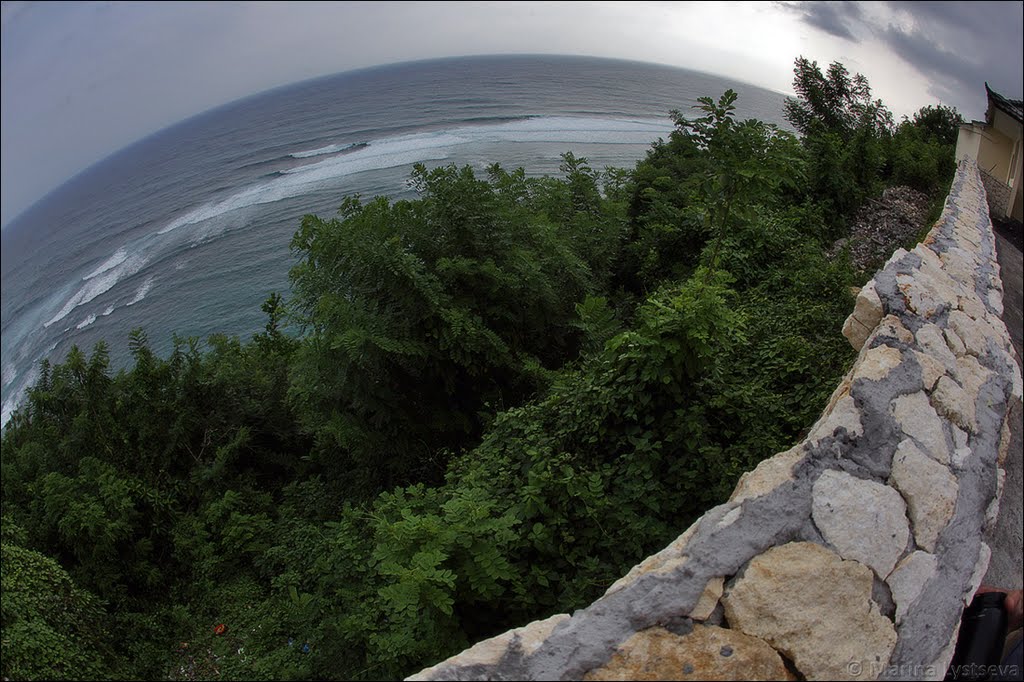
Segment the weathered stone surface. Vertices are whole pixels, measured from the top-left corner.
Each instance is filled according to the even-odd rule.
[[[997,466],[997,478],[996,493],[986,509],[984,526],[986,530],[994,526],[997,522],[1001,500],[1006,478],[1006,471]]]
[[[954,310],[949,315],[949,328],[963,343],[966,348],[967,353],[977,356],[984,352],[986,344],[986,336],[982,331],[987,325],[978,320],[972,320],[964,311]]]
[[[1010,444],[1012,439],[1011,423],[1008,412],[1006,417],[1003,422],[1000,432],[1000,438],[997,453],[997,463],[1000,468],[1004,467],[1009,453]]]
[[[987,315],[987,310],[980,300],[976,295],[969,295],[965,296],[957,296],[958,308],[974,320],[983,320]]]
[[[888,486],[854,477],[842,471],[825,471],[813,485],[812,514],[814,522],[824,537],[844,559],[853,559],[870,567],[882,578],[888,575],[906,547],[909,536],[909,526],[906,515],[906,506],[900,494]]]
[[[523,627],[512,630],[481,642],[455,656],[405,679],[417,681],[432,679],[435,674],[448,668],[481,665],[495,665],[513,646],[524,655],[530,655],[541,646],[557,625],[571,617],[566,614],[559,614],[543,620],[535,621]]]
[[[743,511],[741,506],[736,506],[727,512],[716,525],[716,528],[720,530],[736,522],[742,515]]]
[[[973,288],[977,263],[975,256],[969,252],[959,247],[951,247],[939,256],[943,263],[943,268],[949,276],[963,284],[964,286]]]
[[[987,296],[987,301],[989,306],[995,314],[1001,317],[1004,313],[1003,296],[997,289],[989,289]]]
[[[755,498],[770,492],[786,482],[792,480],[792,474],[793,466],[805,456],[804,447],[798,446],[760,462],[755,469],[742,475],[729,501],[739,504],[747,499]]]
[[[948,370],[956,370],[956,356],[949,348],[944,338],[942,330],[934,324],[925,324],[914,335],[923,352],[938,360]]]
[[[708,619],[717,606],[722,596],[724,589],[724,577],[716,577],[709,581],[697,603],[689,613],[689,617],[695,620],[703,621]]]
[[[886,580],[896,606],[895,620],[897,625],[901,623],[905,615],[917,599],[927,581],[933,577],[937,569],[937,560],[935,555],[921,551],[915,551],[900,561]]]
[[[1019,364],[1011,356],[1009,364],[1011,371],[1011,375],[1012,397],[1018,401],[1024,399],[1024,375]]]
[[[934,251],[924,244],[917,244],[911,252],[921,257],[922,261],[921,269],[927,271],[934,276],[935,273],[941,273],[945,276],[942,267],[942,261]]]
[[[897,274],[897,287],[902,293],[905,299],[907,307],[925,319],[934,318],[940,311],[949,308],[948,290],[940,290],[936,282],[923,273],[919,271],[911,275]]]
[[[947,346],[955,356],[960,357],[968,353],[965,344],[957,334],[950,329],[944,329],[942,333]]]
[[[865,351],[854,370],[854,379],[865,379],[877,381],[886,377],[890,371],[902,363],[902,354],[898,349],[887,346],[878,346]]]
[[[858,294],[853,311],[844,324],[842,332],[850,342],[855,349],[859,350],[883,317],[883,306],[875,288],[875,283],[873,279],[863,287]]]
[[[957,358],[956,365],[956,373],[955,377],[960,385],[969,395],[977,396],[983,385],[993,376],[992,372],[980,364],[976,357],[968,355]]]
[[[905,343],[912,343],[914,340],[914,335],[905,327],[897,316],[889,314],[883,317],[877,328],[872,334],[872,338],[882,337],[895,339]]]
[[[900,442],[894,456],[890,481],[900,492],[906,501],[917,545],[930,552],[934,552],[939,533],[946,527],[954,511],[958,492],[958,483],[947,467],[924,454],[910,439]]]
[[[739,632],[714,626],[696,625],[689,634],[678,635],[661,628],[652,628],[638,632],[623,643],[607,664],[586,674],[583,680],[686,680],[791,679],[779,654],[762,640]]]
[[[860,322],[851,314],[845,321],[841,331],[854,349],[859,351],[864,345],[873,330]]]
[[[742,576],[723,598],[726,618],[733,628],[762,639],[793,661],[797,670],[809,680],[828,679],[840,680],[873,678],[871,665],[886,666],[896,642],[896,634],[891,622],[881,614],[871,598],[873,576],[869,569],[858,562],[845,560],[817,544],[800,542],[776,547],[753,559]]]
[[[968,446],[955,448],[951,456],[951,466],[958,470],[963,470],[973,452]]]
[[[834,436],[839,428],[845,429],[848,436],[855,437],[862,435],[863,431],[860,414],[852,397],[847,395],[837,401],[831,412],[823,415],[819,422],[812,427],[807,440],[812,443],[826,437]]]
[[[938,381],[931,396],[931,403],[939,414],[945,417],[964,430],[972,432],[976,432],[975,411],[974,399],[961,388],[958,384],[948,377],[943,376]]]
[[[984,576],[987,571],[991,557],[991,549],[985,542],[981,542],[979,553],[975,567],[963,596],[963,602],[964,606],[968,606],[973,599],[973,597],[982,583]]]
[[[933,389],[939,378],[945,374],[945,367],[936,359],[924,353],[914,351],[914,355],[921,367],[922,375],[922,379],[925,390],[930,391]]]
[[[937,461],[947,465],[950,460],[950,454],[941,420],[923,392],[898,397],[893,402],[893,413],[901,430],[907,435],[915,439],[927,454]]]

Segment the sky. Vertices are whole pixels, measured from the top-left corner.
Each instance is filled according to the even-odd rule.
[[[570,54],[639,60],[699,70],[790,93],[794,58],[802,55],[824,65],[836,60],[867,77],[874,91],[900,119],[927,104],[955,105],[967,118],[982,118],[985,106],[984,82],[1008,97],[1021,98],[1024,78],[1024,2],[633,2],[348,2],[344,3],[292,2],[139,3],[123,2],[3,2],[0,6],[0,224],[4,225],[66,180],[132,142],[198,113],[268,89],[324,75],[382,64],[449,56],[492,54]]]

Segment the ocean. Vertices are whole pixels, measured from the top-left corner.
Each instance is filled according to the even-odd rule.
[[[129,330],[143,327],[155,352],[169,353],[173,336],[205,338],[214,332],[248,337],[266,324],[260,305],[274,290],[288,297],[288,272],[295,260],[288,245],[304,214],[333,215],[346,195],[415,197],[407,182],[413,163],[470,165],[481,171],[495,161],[510,170],[522,166],[529,175],[557,174],[562,152],[587,157],[593,167],[632,167],[655,140],[671,131],[670,110],[689,112],[700,96],[717,97],[728,88],[738,91],[737,116],[784,124],[782,94],[704,73],[658,65],[593,58],[541,56],[494,56],[435,60],[376,67],[303,82],[251,96],[183,121],[121,150],[66,182],[4,228],[0,240],[2,363],[2,424],[8,419],[38,375],[39,361],[59,362],[74,344],[88,353],[99,340],[107,341],[114,369],[127,364]]]

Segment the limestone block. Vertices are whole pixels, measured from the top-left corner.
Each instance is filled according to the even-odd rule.
[[[814,522],[824,537],[844,558],[858,561],[873,569],[882,579],[889,574],[906,547],[909,536],[909,528],[904,500],[897,491],[885,485],[854,477],[842,471],[825,471],[813,485],[812,514]]]
[[[708,581],[703,592],[697,603],[690,611],[689,617],[695,620],[702,621],[706,620],[710,617],[717,606],[722,596],[724,589],[724,577],[716,577]]]
[[[997,467],[997,479],[996,494],[986,508],[984,526],[986,530],[991,528],[997,523],[1003,489],[1005,485],[1006,473],[1004,469]]]
[[[742,475],[728,502],[739,504],[745,500],[754,498],[768,493],[792,479],[792,472],[794,465],[804,457],[804,448],[800,445],[760,462],[755,469]]]
[[[884,337],[893,338],[908,344],[914,342],[914,335],[905,327],[897,316],[893,315],[885,315],[874,332],[874,337]]]
[[[861,378],[876,381],[883,379],[894,368],[900,365],[902,360],[902,354],[898,349],[883,345],[872,348],[864,352],[854,370],[853,379]]]
[[[921,551],[915,551],[900,561],[886,580],[896,606],[895,620],[897,625],[901,623],[908,610],[914,605],[924,586],[936,574],[938,561],[935,555]]]
[[[999,290],[993,288],[988,291],[987,297],[988,306],[997,316],[1002,317],[1004,310],[1003,297]]]
[[[988,569],[991,557],[991,549],[985,542],[981,542],[979,554],[974,570],[962,598],[965,607],[969,605],[981,584],[984,577]]]
[[[1000,468],[1004,468],[1009,452],[1009,448],[1012,438],[1011,421],[1009,417],[1009,410],[1004,418],[1000,433],[1000,438],[997,451],[997,463]]]
[[[973,288],[977,270],[977,261],[973,254],[959,247],[953,247],[940,255],[945,271],[952,277],[968,288]]]
[[[882,269],[886,269],[896,265],[900,261],[908,254],[907,250],[901,247],[897,249],[889,258],[884,265]]]
[[[610,660],[604,665],[585,674],[583,680],[674,680],[689,679],[712,680],[761,679],[792,679],[778,653],[762,640],[733,630],[707,625],[696,625],[689,634],[679,635],[658,627],[637,632],[620,645]]]
[[[893,459],[890,483],[898,489],[906,501],[913,527],[915,540],[918,546],[930,552],[934,552],[939,534],[946,526],[954,513],[958,490],[958,483],[947,467],[930,458],[910,440],[906,439],[899,444]]]
[[[987,311],[985,307],[975,295],[968,295],[966,296],[957,296],[958,308],[971,318],[975,320],[981,320],[985,319],[987,315]]]
[[[943,336],[942,330],[934,324],[926,324],[916,332],[915,337],[923,352],[940,362],[948,370],[954,370],[956,366],[956,356],[949,348]]]
[[[859,412],[852,397],[848,395],[838,400],[830,413],[824,415],[812,428],[807,437],[808,442],[812,443],[826,437],[833,436],[840,427],[844,428],[850,437],[855,437],[863,435],[863,428]]]
[[[942,333],[948,348],[955,356],[959,357],[965,355],[967,352],[965,344],[956,333],[949,329],[944,329]]]
[[[950,429],[952,434],[953,444],[955,449],[963,448],[968,446],[968,435],[965,431],[954,425],[950,425]]]
[[[853,348],[859,351],[864,345],[872,330],[861,323],[852,314],[847,317],[842,328],[842,333],[848,340]]]
[[[933,274],[937,272],[942,272],[943,265],[941,260],[935,252],[925,244],[921,243],[914,247],[910,252],[919,256],[922,261],[921,269]]]
[[[988,325],[981,321],[972,320],[964,311],[954,310],[948,315],[949,327],[963,343],[968,353],[977,356],[983,354],[986,346],[986,333]]]
[[[948,377],[944,376],[939,379],[931,396],[931,403],[939,414],[945,417],[962,429],[971,432],[976,432],[975,396],[969,394],[954,381]]]
[[[883,317],[883,307],[880,299],[875,289],[875,284],[873,280],[862,288],[858,294],[853,311],[844,324],[842,332],[856,350],[859,350]]]
[[[883,317],[883,307],[880,299],[877,293],[874,280],[870,280],[859,292],[855,304],[853,314],[864,326],[873,329]]]
[[[933,318],[944,308],[948,307],[951,300],[956,301],[955,295],[948,288],[944,288],[923,273],[919,271],[909,275],[900,274],[896,276],[897,287],[903,295],[908,308],[924,318]]]
[[[1021,367],[1016,360],[1015,361],[1011,355],[1009,358],[1009,363],[1012,375],[1012,395],[1017,401],[1024,399],[1024,377],[1022,377]]]
[[[871,599],[873,577],[870,569],[855,561],[848,561],[815,543],[797,542],[773,548],[751,560],[740,579],[723,598],[726,619],[733,628],[762,639],[791,660],[799,672],[809,680],[831,679],[840,680],[873,678],[872,667],[887,665],[896,641],[894,626]]]
[[[966,446],[964,447],[955,448],[951,457],[951,464],[956,470],[961,471],[965,468],[969,459],[973,453],[972,449]]]
[[[894,400],[892,410],[899,426],[905,434],[915,439],[929,456],[943,464],[949,464],[950,454],[941,420],[923,392],[918,392],[912,394],[900,396]]]
[[[982,366],[975,356],[966,355],[957,359],[956,364],[956,372],[955,377],[968,396],[972,396],[976,397],[979,393],[983,385],[993,376],[993,372]]]
[[[495,665],[514,645],[525,655],[531,654],[544,643],[556,626],[570,618],[568,614],[559,614],[543,620],[533,622],[523,627],[515,629],[481,642],[466,650],[433,666],[405,679],[410,680],[432,680],[434,676],[453,668],[481,665]]]
[[[945,374],[945,369],[942,363],[930,356],[922,352],[914,351],[914,356],[921,367],[923,385],[926,391],[931,391],[934,387],[939,378]]]

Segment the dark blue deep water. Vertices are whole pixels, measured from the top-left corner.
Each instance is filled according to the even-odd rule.
[[[332,215],[346,194],[412,196],[405,182],[414,163],[470,165],[481,170],[494,161],[536,175],[557,173],[563,151],[587,157],[594,167],[632,167],[653,141],[671,131],[670,109],[687,112],[701,95],[717,97],[730,86],[739,93],[737,115],[782,124],[782,94],[702,73],[649,64],[574,57],[503,56],[448,59],[380,67],[309,81],[249,97],[177,124],[112,155],[54,191],[2,231],[2,398],[4,423],[36,375],[41,358],[59,362],[74,343],[88,352],[101,338],[108,342],[115,367],[125,363],[128,330],[142,326],[156,352],[168,352],[173,334],[204,338],[214,332],[248,336],[266,323],[260,305],[272,290],[288,294],[288,271],[295,260],[287,246],[303,214]]]

